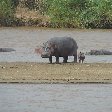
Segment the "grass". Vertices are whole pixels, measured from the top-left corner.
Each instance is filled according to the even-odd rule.
[[[0,24],[6,26],[11,25],[15,24],[15,27],[17,24],[14,23],[18,22],[18,24],[25,25],[26,25],[25,23],[26,21],[28,26],[29,25],[36,25],[40,24],[40,26],[43,26],[57,28],[112,28],[112,0],[40,0],[35,2],[35,0],[24,0],[20,2],[20,0],[18,3],[18,0],[1,0],[0,3]],[[20,7],[21,9],[20,3],[22,6],[22,8],[27,8],[28,10],[33,12],[36,13],[36,17],[35,20],[33,16],[31,16],[30,20],[29,18],[25,21],[23,20],[25,19],[24,17],[18,18],[16,14],[17,7]],[[22,22],[25,24],[21,24]],[[38,21],[39,22],[34,22],[36,21]],[[44,23],[45,25],[42,24]],[[33,22],[31,22],[32,20]],[[30,16],[30,13],[29,14]],[[16,21],[17,20],[19,21]]]

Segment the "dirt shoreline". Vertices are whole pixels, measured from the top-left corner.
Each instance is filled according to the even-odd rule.
[[[112,83],[112,63],[87,63],[81,64],[77,63],[77,64],[72,63],[68,63],[64,64],[63,63],[57,64],[39,63],[29,62],[1,62],[0,65],[0,83],[37,83],[41,84],[48,83],[46,84],[54,83],[58,83],[60,84],[67,83],[65,84],[70,83]]]

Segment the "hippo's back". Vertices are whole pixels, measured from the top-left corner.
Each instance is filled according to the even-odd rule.
[[[51,38],[48,42],[55,44],[57,47],[59,52],[61,53],[59,54],[63,56],[65,53],[65,51],[68,55],[72,55],[74,51],[78,49],[77,43],[76,42],[73,38],[69,37],[53,37],[55,38]]]

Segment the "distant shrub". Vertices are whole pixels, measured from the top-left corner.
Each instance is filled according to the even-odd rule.
[[[47,12],[48,15],[50,16],[52,24],[53,23],[59,23],[59,27],[70,27],[87,28],[112,28],[112,0],[51,0],[45,0],[47,4],[48,3],[49,4],[50,1],[50,5],[47,5],[49,7],[45,8],[48,9]],[[56,26],[57,28],[57,25]]]
[[[11,0],[0,0],[0,18],[6,18],[14,16],[13,15],[13,8]]]
[[[48,27],[59,28],[63,27],[66,28],[112,28],[112,0],[22,0],[22,4],[23,2],[25,6],[31,10],[38,10],[37,13],[38,11],[40,15],[44,15],[48,17],[49,18],[48,22],[46,19],[47,25]],[[0,24],[5,24],[8,26],[15,22],[13,22],[15,18],[14,15],[15,10],[18,5],[20,0],[0,0]],[[38,22],[33,22],[33,18],[29,23],[34,24]]]

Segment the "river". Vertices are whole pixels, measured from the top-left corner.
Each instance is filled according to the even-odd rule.
[[[63,36],[70,36],[74,38],[77,42],[79,49],[78,47],[78,52],[82,51],[83,52],[87,52],[93,49],[103,49],[107,50],[112,51],[112,30],[84,30],[66,29],[48,29],[44,28],[44,29],[32,27],[18,27],[20,28],[14,27],[16,28],[0,28],[0,48],[12,48],[16,50],[17,51],[11,52],[0,52],[0,62],[18,62],[16,61],[23,62],[48,62],[48,59],[42,59],[40,55],[37,55],[34,51],[36,47],[37,46],[42,45],[42,43],[46,41],[50,38],[58,36],[60,37]],[[87,54],[86,58],[85,63],[90,63],[97,62],[101,63],[102,62],[108,63],[112,62],[112,56],[88,56]],[[73,57],[69,57],[69,62],[73,61]],[[61,61],[63,60],[61,59],[60,59]],[[53,60],[54,62],[54,57]]]
[[[0,112],[112,112],[112,84],[36,84],[0,84]]]

